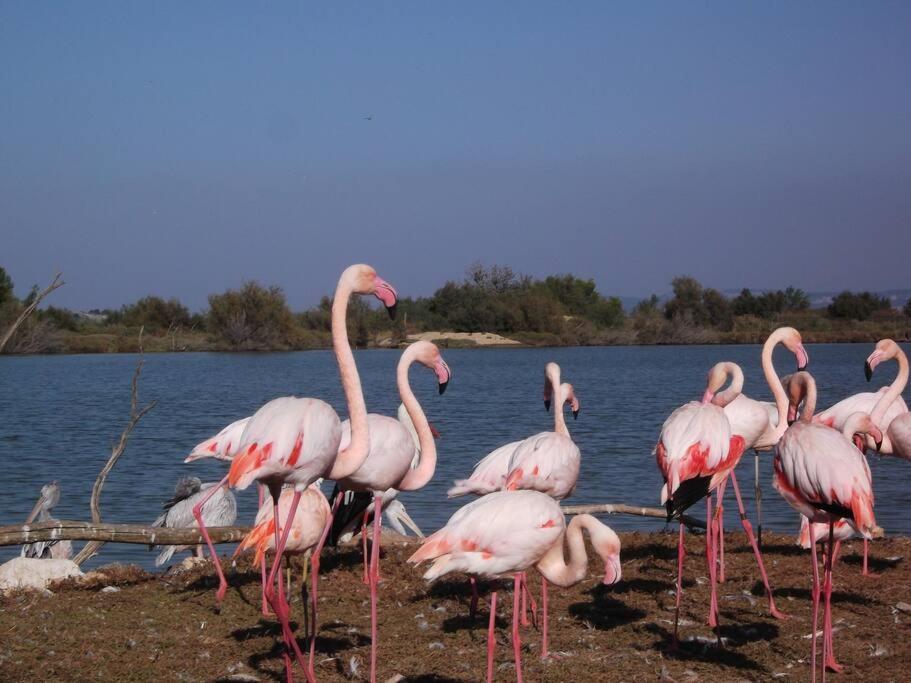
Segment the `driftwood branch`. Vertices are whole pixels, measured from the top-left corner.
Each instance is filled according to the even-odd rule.
[[[44,289],[37,293],[32,302],[28,304],[18,317],[0,339],[0,352],[1,352],[17,330],[25,321],[37,308],[43,300],[52,292],[66,283],[61,279],[62,273],[58,271],[54,277],[53,281]]]
[[[0,546],[17,545],[41,541],[58,540],[83,540],[100,543],[111,542],[139,544],[177,545],[200,545],[205,542],[198,528],[167,528],[128,524],[110,524],[63,520],[56,520],[48,522],[0,527]],[[250,527],[206,527],[214,544],[238,542],[250,531]]]
[[[634,506],[623,504],[589,504],[581,505],[560,506],[563,513],[568,515],[585,514],[627,514],[658,518],[666,520],[667,514],[664,508]],[[705,522],[687,515],[682,515],[681,521],[689,527],[705,528]]]
[[[131,384],[131,403],[129,420],[120,437],[119,441],[112,449],[111,455],[97,477],[93,487],[90,502],[90,507],[93,525],[97,527],[101,524],[100,497],[102,489],[108,475],[125,450],[130,434],[142,417],[154,407],[157,402],[153,401],[140,409],[138,403],[138,383],[144,363],[142,341],[143,327],[139,334],[139,347],[140,359],[134,372]],[[74,559],[75,564],[80,565],[95,554],[104,544],[105,540],[92,540],[81,549]]]

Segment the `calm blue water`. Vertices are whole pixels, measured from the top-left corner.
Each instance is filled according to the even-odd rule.
[[[424,490],[403,495],[402,500],[425,533],[440,527],[467,499],[447,500],[444,493],[454,478],[467,476],[478,459],[499,445],[552,427],[552,418],[542,405],[543,365],[552,359],[562,365],[564,380],[572,382],[582,403],[581,416],[568,425],[584,456],[579,486],[569,503],[606,502],[657,505],[661,480],[651,452],[664,418],[679,404],[702,396],[707,369],[718,360],[733,360],[745,368],[747,394],[758,399],[771,399],[759,368],[759,346],[695,346],[537,349],[444,350],[455,375],[445,395],[438,396],[434,376],[418,366],[411,371],[412,384],[430,419],[442,434],[436,477]],[[101,505],[105,521],[151,523],[181,475],[196,474],[206,481],[218,481],[225,473],[224,465],[210,460],[184,466],[182,460],[193,445],[275,397],[291,394],[324,398],[344,416],[345,407],[331,351],[280,354],[164,354],[147,356],[140,386],[140,400],[159,402],[135,430],[127,449],[105,484]],[[44,483],[57,478],[62,488],[61,501],[54,513],[57,518],[90,519],[88,503],[93,482],[128,417],[130,379],[138,357],[131,355],[0,357],[0,458],[5,470],[0,486],[0,525],[24,521]],[[873,344],[809,346],[810,367],[820,387],[820,406],[825,407],[848,394],[867,389],[862,365]],[[878,523],[892,534],[911,534],[911,523],[904,513],[911,505],[911,467],[902,460],[871,458],[876,491]],[[399,352],[373,349],[356,353],[369,410],[392,415],[399,402],[393,375]],[[762,455],[763,511],[765,527],[789,532],[797,528],[796,516],[771,487],[771,457]],[[153,555],[142,546],[108,544],[92,563],[135,562],[151,568]],[[607,520],[617,530],[662,530],[663,521],[616,515]],[[738,476],[752,517],[753,455],[745,455]],[[238,494],[239,523],[249,523],[255,514],[256,492],[252,488]],[[780,350],[775,362],[780,374],[793,371],[793,357]],[[895,365],[881,367],[873,384],[891,382]],[[727,529],[739,528],[732,499],[727,505]],[[18,549],[0,548],[0,562],[18,553]]]

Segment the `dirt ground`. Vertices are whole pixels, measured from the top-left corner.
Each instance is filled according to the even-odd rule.
[[[678,681],[801,680],[809,679],[810,565],[808,553],[793,545],[793,536],[765,535],[766,561],[780,608],[791,616],[784,622],[769,617],[754,561],[743,535],[731,534],[726,541],[727,581],[719,591],[724,647],[717,648],[707,623],[708,591],[702,537],[688,535],[680,651],[668,649],[673,620],[676,534],[622,534],[623,580],[612,588],[599,585],[600,561],[590,558],[590,577],[571,589],[550,589],[551,648],[558,656],[540,661],[540,634],[532,626],[522,629],[524,674],[527,681],[638,680]],[[213,613],[215,579],[210,567],[178,575],[152,575],[135,568],[107,568],[107,576],[86,586],[57,585],[53,596],[22,592],[0,598],[0,680],[210,681],[215,680],[282,680],[281,635],[272,619],[261,617],[259,574],[243,563],[229,574],[231,586],[221,614]],[[485,596],[475,622],[468,617],[468,582],[459,577],[426,586],[417,570],[403,562],[413,546],[384,546],[379,614],[379,681],[476,681],[485,678],[487,605]],[[846,670],[831,680],[905,681],[911,668],[911,578],[911,538],[894,538],[873,542],[871,567],[880,575],[871,579],[860,575],[861,542],[847,543],[836,567],[833,606],[836,653]],[[369,605],[357,548],[346,548],[325,554],[320,589],[320,634],[317,652],[317,677],[324,681],[361,680],[367,676],[369,659]],[[511,582],[499,584],[497,631],[497,681],[515,680],[510,641]],[[292,604],[304,647],[300,591]],[[538,576],[531,577],[532,590],[538,595]],[[120,589],[101,591],[108,584]]]

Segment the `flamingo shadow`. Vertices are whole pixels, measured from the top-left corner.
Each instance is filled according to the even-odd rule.
[[[598,585],[586,592],[593,597],[590,602],[580,602],[571,604],[568,609],[570,615],[576,619],[590,624],[600,630],[610,630],[633,622],[645,617],[647,613],[643,610],[631,607],[621,601],[611,597],[611,588],[602,585]]]
[[[694,640],[681,640],[676,648],[673,645],[672,632],[654,623],[650,623],[645,626],[645,630],[659,636],[659,640],[654,643],[653,648],[663,651],[666,657],[684,661],[695,661],[716,664],[726,667],[738,669],[746,669],[767,674],[767,670],[753,659],[728,647],[719,647],[710,641]],[[726,631],[722,626],[722,637]]]

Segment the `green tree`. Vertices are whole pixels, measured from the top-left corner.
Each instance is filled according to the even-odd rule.
[[[809,309],[810,305],[810,301],[809,297],[804,290],[790,286],[784,292],[785,310],[794,311],[800,311]]]
[[[891,309],[891,305],[888,299],[884,297],[879,297],[867,291],[859,293],[853,293],[846,290],[837,295],[827,309],[830,316],[834,318],[861,320],[867,320],[875,311]]]
[[[289,349],[295,343],[295,329],[294,318],[287,305],[282,288],[275,286],[267,288],[255,282],[245,282],[239,289],[209,296],[210,309],[206,320],[211,333],[235,349]]]
[[[903,306],[903,311],[905,315],[911,317],[911,298],[909,298],[905,303],[904,308]]]
[[[688,276],[677,276],[672,281],[674,297],[665,304],[665,317],[669,319],[679,318],[692,321],[697,324],[706,324],[709,317],[703,302],[703,287],[695,278]]]
[[[156,296],[145,296],[133,304],[123,306],[120,312],[119,321],[126,325],[133,327],[145,326],[149,332],[165,331],[177,326],[189,326],[191,317],[188,308],[175,298],[166,300]]]
[[[728,300],[716,289],[709,288],[704,290],[702,300],[703,306],[707,318],[708,324],[723,331],[729,331],[733,329],[733,314],[731,306]]]
[[[3,267],[0,267],[0,306],[14,299],[14,288],[12,279]]]

